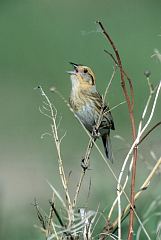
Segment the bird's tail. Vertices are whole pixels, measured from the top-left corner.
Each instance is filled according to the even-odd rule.
[[[103,135],[102,138],[103,143],[107,159],[109,159],[113,164],[113,156],[111,147],[110,134],[108,133],[107,135],[107,133]]]

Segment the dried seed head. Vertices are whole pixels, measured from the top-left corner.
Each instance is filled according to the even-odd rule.
[[[150,70],[146,70],[145,69],[144,74],[147,78],[150,77],[151,73]]]

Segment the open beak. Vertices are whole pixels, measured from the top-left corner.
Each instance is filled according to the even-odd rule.
[[[67,73],[69,73],[71,75],[75,75],[76,73],[76,71],[75,71],[78,65],[79,66],[78,64],[72,62],[68,62],[74,67],[74,71],[67,71]]]
[[[74,71],[66,71],[67,73],[71,75],[75,75],[77,73]]]
[[[72,62],[68,62],[75,68],[78,66],[80,65]]]

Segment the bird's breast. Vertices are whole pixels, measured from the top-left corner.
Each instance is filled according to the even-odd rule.
[[[98,120],[98,119],[99,113],[98,115],[99,110],[97,105],[97,100],[93,94],[89,94],[89,90],[88,92],[84,91],[80,91],[74,92],[72,90],[70,100],[70,104],[75,113],[80,120],[89,131],[91,131],[93,130],[93,126],[95,126]]]
[[[85,126],[89,131],[92,131],[93,130],[93,126],[94,126],[96,122],[94,121],[96,120],[95,117],[95,112],[93,103],[89,101],[90,102],[87,102],[79,108],[79,110],[75,112],[77,116],[80,120]]]

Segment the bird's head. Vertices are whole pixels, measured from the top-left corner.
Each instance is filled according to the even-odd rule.
[[[93,72],[89,67],[73,63],[71,63],[74,69],[72,70],[74,71],[68,71],[68,72],[70,75],[72,83],[72,88],[89,89],[94,87],[95,85],[95,77]]]

